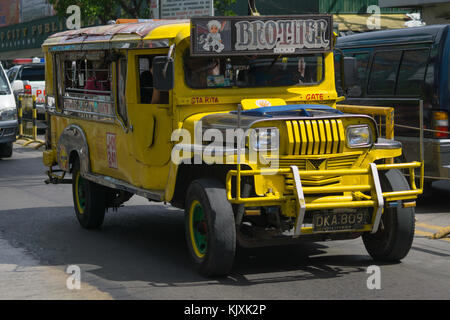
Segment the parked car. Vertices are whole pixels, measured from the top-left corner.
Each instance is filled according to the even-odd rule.
[[[450,71],[450,25],[435,25],[431,26],[408,28],[404,29],[372,32],[353,35],[338,38],[336,48],[341,49],[345,56],[356,57],[359,83],[346,92],[347,99],[341,103],[345,104],[360,105],[385,106],[395,108],[395,124],[400,125],[395,127],[396,140],[402,141],[403,147],[403,161],[418,160],[419,154],[419,100],[423,100],[424,109],[424,129],[430,129],[435,131],[424,131],[424,139],[425,176],[429,186],[432,181],[450,177],[450,144],[449,133],[450,87],[449,75]],[[336,63],[336,80],[339,87],[340,81],[339,63]],[[336,62],[340,62],[338,56]]]
[[[36,105],[39,119],[44,119],[45,111],[45,63],[42,63],[40,59],[38,59],[39,63],[32,63],[17,65],[8,70],[8,77],[16,97],[21,93],[36,95]]]
[[[16,139],[18,131],[17,109],[15,100],[13,92],[5,72],[1,64],[0,65],[0,158],[4,158],[11,157],[13,153],[13,143]]]

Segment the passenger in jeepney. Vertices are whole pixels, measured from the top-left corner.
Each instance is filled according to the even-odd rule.
[[[221,67],[220,60],[216,58],[209,59],[201,58],[193,58],[189,57],[185,59],[185,65],[187,70],[186,75],[186,80],[191,87],[196,88],[204,88],[208,87],[208,76],[217,76],[221,74]]]
[[[296,73],[295,78],[297,84],[304,84],[306,81],[305,75],[306,69],[306,65],[304,57],[300,57],[298,61],[297,75]]]
[[[169,104],[169,96],[167,91],[160,91],[155,88],[154,87],[152,60],[155,56],[146,56],[139,59],[139,69],[140,85],[141,103],[148,104]]]
[[[87,79],[86,84],[84,88],[86,91],[84,92],[88,94],[101,95],[110,95],[110,88],[109,71],[108,73],[109,68],[106,64],[98,60],[92,61],[92,69],[87,72],[89,76]],[[105,91],[105,93],[99,92],[100,91]]]
[[[151,100],[151,104],[167,104],[169,103],[169,99],[168,92],[166,91],[161,91],[155,88],[153,88],[152,96]],[[150,73],[153,77],[153,69],[151,65],[150,68]]]
[[[304,57],[303,56],[299,58],[298,62],[297,71],[294,75],[294,82],[298,85],[308,84],[312,84],[317,82],[314,78],[313,74],[312,69],[311,67],[308,68]]]

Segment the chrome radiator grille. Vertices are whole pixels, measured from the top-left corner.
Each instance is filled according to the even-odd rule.
[[[286,121],[286,125],[289,139],[288,144],[288,155],[308,155],[331,154],[342,153],[345,142],[345,133],[341,119],[327,119],[323,120],[298,120]]]
[[[302,158],[300,159],[296,157],[288,156],[280,156],[278,159],[274,158],[266,158],[266,161],[270,161],[273,166],[277,166],[281,168],[288,168],[293,165],[296,165],[300,171],[309,170],[328,170],[349,169],[353,166],[358,159],[362,153],[355,153],[345,154],[345,153],[338,156],[329,156],[322,158],[318,158],[310,159]]]

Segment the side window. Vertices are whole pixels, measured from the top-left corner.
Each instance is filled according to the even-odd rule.
[[[358,80],[358,84],[354,86],[350,89],[348,93],[349,97],[361,97],[364,91],[364,87],[366,83],[367,74],[368,70],[367,70],[369,59],[369,53],[356,53],[353,55],[356,59],[357,63]]]
[[[111,96],[111,67],[109,63],[107,63],[102,60],[89,60],[85,59],[81,60],[71,60],[65,60],[65,73],[64,84],[65,94],[69,96],[85,95],[102,96]]]
[[[400,67],[398,79],[397,90],[397,95],[414,96],[420,96],[420,95],[424,81],[429,53],[429,49],[423,49],[417,50],[404,51],[402,61]]]
[[[117,64],[118,68],[117,86],[118,88],[117,92],[118,96],[117,98],[118,104],[118,113],[126,125],[127,125],[128,121],[126,103],[126,90],[127,68],[127,59],[125,58],[121,58]]]
[[[153,91],[153,78],[151,70],[151,65],[153,56],[139,56],[138,59],[139,77],[140,99],[140,103],[145,104],[150,104],[151,102]]]
[[[152,64],[153,59],[156,55],[148,55],[144,56],[139,56],[138,59],[139,89],[140,91],[140,104],[169,104],[169,95],[167,91],[159,91],[155,89],[153,85]]]
[[[388,51],[384,52],[379,52],[375,53],[371,70],[368,88],[368,95],[384,95],[393,96],[395,88],[396,82],[397,72],[401,57],[402,53],[401,51]]]
[[[30,67],[25,67],[22,69],[21,76],[21,80],[36,81],[45,81],[45,68],[42,64],[42,66]]]
[[[8,78],[11,84],[14,81],[17,73],[18,68],[17,70],[17,68],[13,68],[8,71]]]
[[[112,66],[110,61],[106,59],[104,53],[92,52],[92,53],[80,55],[76,53],[65,55],[60,67],[61,82],[63,87],[62,92],[62,100],[65,113],[66,112],[76,113],[85,118],[96,119],[115,119],[114,100],[111,83],[112,77]]]
[[[64,107],[63,96],[63,91],[64,76],[65,72],[64,67],[63,58],[61,54],[56,54],[53,56],[54,66],[54,84],[53,84],[56,91],[55,93],[56,95],[56,106],[60,112]]]
[[[334,58],[335,78],[335,84],[338,95],[339,96],[344,96],[345,94],[342,87],[341,78],[341,66],[340,62],[341,56],[339,53],[335,52]]]

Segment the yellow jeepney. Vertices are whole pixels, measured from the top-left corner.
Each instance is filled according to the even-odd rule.
[[[106,209],[119,207],[135,194],[153,201],[163,201],[185,210],[186,238],[191,257],[200,273],[208,276],[228,274],[231,270],[237,247],[276,245],[295,242],[362,238],[370,255],[376,260],[395,261],[404,258],[411,247],[414,231],[414,201],[422,191],[423,178],[416,187],[415,169],[423,170],[422,162],[396,163],[392,160],[402,155],[401,144],[393,140],[391,109],[387,110],[384,127],[388,129],[384,138],[368,108],[336,109],[336,102],[342,101],[335,89],[332,20],[330,15],[266,17],[205,17],[182,20],[118,21],[114,24],[64,32],[53,35],[45,41],[48,129],[43,161],[49,169],[47,183],[71,183],[76,216],[84,228],[100,228]],[[342,58],[342,80],[350,83],[355,66],[352,59]],[[409,171],[410,181],[406,180],[401,170]]]

